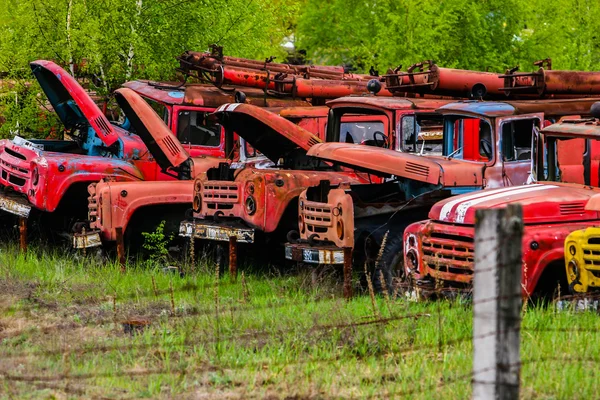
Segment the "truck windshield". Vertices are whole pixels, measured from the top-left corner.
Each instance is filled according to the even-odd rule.
[[[360,144],[372,145],[375,146],[378,142],[382,144],[385,139],[385,130],[383,122],[366,122],[342,122],[340,125],[340,132],[339,141],[343,143]]]
[[[396,150],[404,152],[432,155],[443,155],[443,120],[441,116],[429,115],[407,115],[402,118],[401,125],[398,130],[401,134],[401,141],[397,142]]]
[[[200,111],[182,110],[178,114],[177,137],[181,143],[209,147],[219,147],[221,143],[221,126],[210,119],[206,118],[209,113]]]

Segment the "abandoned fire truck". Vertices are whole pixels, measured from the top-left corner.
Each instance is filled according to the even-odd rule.
[[[429,219],[409,225],[404,234],[405,258],[405,273],[413,277],[418,286],[426,292],[435,286],[445,288],[470,288],[474,271],[474,224],[475,214],[478,209],[502,207],[510,203],[519,203],[523,208],[524,230],[522,240],[522,283],[524,295],[539,297],[552,295],[559,284],[566,293],[569,273],[573,289],[579,291],[585,288],[575,280],[587,271],[585,262],[592,254],[587,242],[579,248],[576,241],[568,241],[565,247],[565,238],[573,231],[600,223],[600,215],[596,209],[586,209],[586,203],[595,195],[600,194],[598,166],[600,150],[600,132],[597,119],[565,120],[534,133],[532,140],[532,175],[540,180],[528,185],[488,190],[477,193],[458,196],[435,204],[429,214]],[[581,253],[581,258],[571,258],[565,274],[565,248],[572,256]],[[596,103],[591,112],[600,117],[600,104]]]
[[[307,131],[268,111],[244,104],[231,104],[220,107],[215,114],[226,128],[236,132],[275,164],[272,168],[243,167],[237,170],[226,164],[201,174],[196,178],[194,188],[193,219],[181,222],[180,235],[200,239],[215,241],[219,249],[224,241],[230,243],[230,255],[234,255],[237,243],[251,243],[282,239],[289,228],[297,223],[297,197],[302,190],[326,178],[336,184],[367,182],[372,179],[369,175],[339,168],[333,168],[327,163],[305,156],[309,148],[323,141]]]
[[[300,195],[298,206],[298,226],[289,236],[291,242],[286,244],[285,255],[287,259],[312,264],[338,264],[351,263],[362,268],[366,261],[370,265],[375,287],[380,291],[384,286],[380,279],[382,274],[386,285],[391,289],[392,281],[402,264],[402,234],[406,226],[425,217],[431,206],[442,198],[461,193],[490,188],[525,184],[530,174],[532,130],[560,116],[587,114],[594,100],[548,100],[542,101],[482,102],[474,101],[455,102],[442,106],[436,111],[443,116],[443,135],[440,139],[439,152],[410,154],[341,144],[327,143],[315,146],[307,153],[322,160],[389,177],[384,184],[343,185],[338,187],[329,182],[321,182],[317,187],[309,188]],[[427,147],[427,137],[415,133],[415,149]],[[381,250],[380,259],[375,269],[375,260]]]

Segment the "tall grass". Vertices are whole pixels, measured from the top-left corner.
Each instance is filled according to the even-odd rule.
[[[216,266],[205,263],[196,267],[196,273],[183,276],[138,262],[132,263],[123,274],[116,263],[100,263],[90,258],[76,258],[68,254],[31,249],[26,257],[10,246],[0,251],[0,354],[1,392],[14,397],[44,397],[56,392],[71,396],[138,397],[205,396],[219,398],[352,397],[465,398],[470,396],[472,353],[472,311],[470,305],[459,301],[411,302],[364,295],[345,302],[341,294],[342,286],[334,278],[312,283],[308,272],[286,275],[244,271],[243,278],[233,285],[227,277],[216,280]],[[600,387],[594,372],[600,359],[600,347],[596,343],[597,315],[590,313],[556,313],[552,307],[529,308],[524,315],[522,330],[522,391],[526,398],[593,398]],[[126,332],[130,324],[141,328]]]

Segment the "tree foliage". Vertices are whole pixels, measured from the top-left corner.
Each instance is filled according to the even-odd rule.
[[[500,72],[520,64],[522,70],[531,70],[533,61],[551,57],[555,69],[570,69],[587,70],[600,68],[597,34],[600,22],[594,17],[600,10],[600,3],[589,0],[558,0],[550,2],[543,0],[435,0],[410,1],[406,0],[306,0],[297,23],[296,37],[298,46],[307,50],[309,58],[318,63],[349,63],[364,72],[374,65],[381,73],[390,67],[406,66],[428,59],[436,60],[440,66]]]
[[[213,42],[224,46],[226,53],[242,57],[263,58],[272,55],[282,55],[281,42],[289,32],[289,16],[294,14],[294,4],[264,0],[43,0],[0,0],[0,72],[8,73],[8,79],[31,80],[28,62],[38,59],[52,59],[78,75],[87,74],[96,78],[98,92],[106,94],[118,87],[122,82],[136,78],[171,79],[175,78],[176,56],[189,49],[203,51]],[[14,95],[0,97],[0,112],[11,113],[10,119],[23,120],[21,126],[28,123],[30,100],[16,107],[7,101],[14,101]],[[18,93],[12,86],[10,91],[25,99],[37,96],[34,84],[30,89]],[[32,125],[25,130],[37,130]]]

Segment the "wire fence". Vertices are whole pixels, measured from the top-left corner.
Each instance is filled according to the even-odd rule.
[[[378,295],[369,284],[362,294],[347,302],[338,293],[322,295],[318,288],[297,286],[292,294],[280,292],[276,286],[243,276],[235,284],[220,276],[215,267],[212,282],[192,283],[190,277],[178,287],[179,275],[170,276],[168,289],[152,279],[146,286],[126,295],[80,296],[72,292],[73,299],[52,301],[34,285],[17,296],[10,296],[9,280],[0,285],[9,300],[0,302],[0,336],[0,391],[18,399],[27,387],[86,397],[172,397],[196,395],[237,398],[286,398],[453,398],[478,397],[472,388],[478,385],[511,384],[505,379],[488,380],[489,373],[517,372],[515,388],[523,398],[592,398],[600,386],[594,378],[600,358],[596,337],[600,325],[594,307],[579,311],[581,298],[565,295],[542,307],[523,307],[521,289],[513,296],[504,293],[494,294],[490,285],[481,301],[469,290],[434,286],[434,300],[413,301],[411,287],[397,281],[392,295]],[[477,357],[489,357],[489,353],[474,354],[474,342],[490,339],[503,346],[502,339],[514,333],[520,337],[518,361],[500,360],[491,366],[477,369]],[[479,334],[473,328],[474,317],[497,324],[498,313],[476,315],[481,306],[501,306],[518,302],[518,323]],[[514,241],[514,237],[502,237],[497,252],[482,255],[478,261],[485,260],[486,266],[477,265],[475,275],[505,267],[493,265],[492,256]],[[55,289],[62,293],[70,291],[67,283]],[[316,283],[326,287],[332,282]]]

